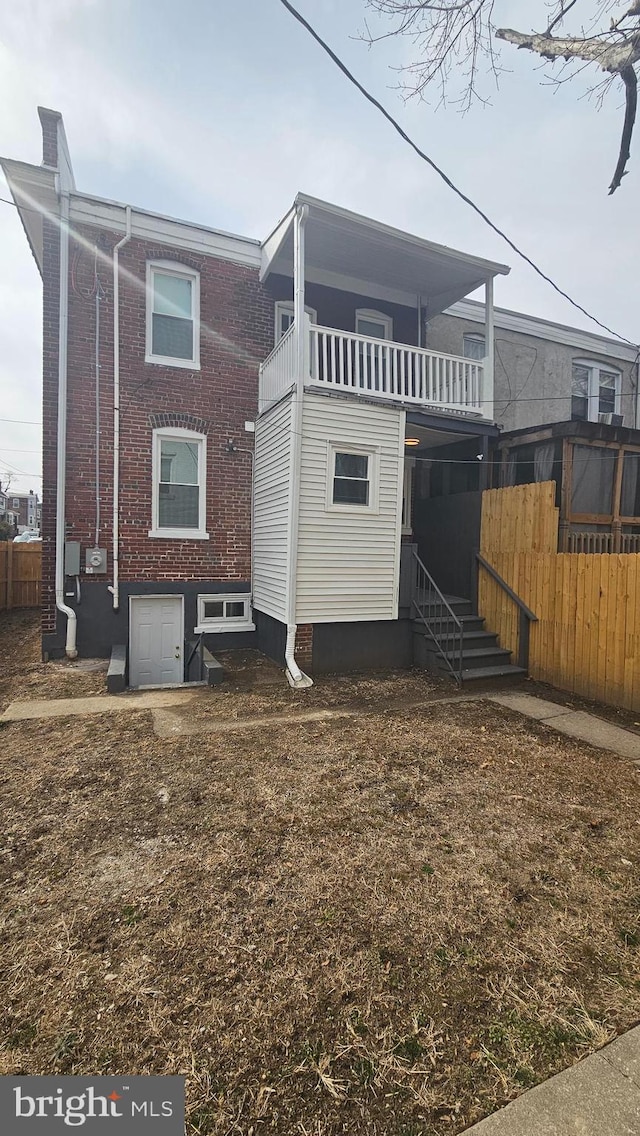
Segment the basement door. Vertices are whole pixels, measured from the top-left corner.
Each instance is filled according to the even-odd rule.
[[[184,682],[183,644],[184,640],[183,615],[183,596],[178,596],[130,597],[129,676],[129,682],[131,687],[165,686]]]

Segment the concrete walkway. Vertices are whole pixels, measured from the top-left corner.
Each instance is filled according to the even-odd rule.
[[[123,694],[44,700],[18,701],[11,703],[0,717],[0,723],[71,716],[81,716],[132,711],[153,711],[154,728],[159,737],[168,737],[186,734],[233,731],[266,727],[270,724],[301,724],[305,722],[320,722],[342,717],[360,717],[379,712],[376,708],[346,705],[329,708],[302,710],[298,712],[242,718],[202,717],[193,720],[188,711],[188,704],[194,700],[212,697],[209,689],[198,686],[193,688],[176,687],[172,689],[128,692]],[[530,695],[516,691],[492,694],[481,692],[455,695],[441,699],[390,702],[383,707],[388,712],[420,709],[461,702],[486,700],[545,724],[561,733],[629,759],[640,769],[640,737],[597,716]]]
[[[541,722],[564,734],[581,740],[589,744],[615,753],[640,765],[640,736],[587,712],[574,710],[556,703],[526,694],[516,692],[510,693],[506,692],[488,696],[488,700]]]
[[[603,1049],[526,1093],[505,1107],[466,1131],[465,1136],[576,1136],[638,1136],[640,1132],[640,1026],[614,1041]]]
[[[45,700],[19,701],[11,703],[0,717],[0,722],[9,722],[70,716],[85,716],[95,714],[134,711],[146,711],[171,706],[182,705],[200,696],[200,689],[175,689],[134,692],[116,695],[103,695]]]

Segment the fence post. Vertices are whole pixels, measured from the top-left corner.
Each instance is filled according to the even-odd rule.
[[[7,600],[6,605],[8,611],[13,607],[13,555],[14,551],[13,546],[13,542],[9,540],[7,548],[7,574],[6,589],[7,593],[6,600]]]

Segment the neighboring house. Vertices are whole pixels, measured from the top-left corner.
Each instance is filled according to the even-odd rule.
[[[44,283],[44,399],[43,648],[46,656],[75,651],[85,654],[107,654],[113,645],[127,645],[132,686],[183,680],[186,645],[202,634],[209,648],[252,645],[283,661],[293,679],[300,678],[293,645],[303,665],[318,670],[412,664],[409,564],[415,546],[434,547],[445,539],[421,504],[451,459],[475,494],[486,483],[489,446],[496,437],[491,356],[466,360],[424,350],[424,321],[484,285],[487,299],[486,337],[491,344],[492,280],[509,268],[440,246],[303,195],[265,241],[234,236],[77,192],[61,117],[42,108],[43,162],[40,166],[4,159],[2,165]]]
[[[494,315],[495,386],[494,395],[496,423],[505,431],[569,420],[594,422],[636,428],[640,425],[640,406],[638,392],[638,352],[636,347],[605,336],[495,307]],[[428,322],[427,344],[430,348],[473,358],[483,358],[485,351],[484,328],[484,304],[465,298]]]
[[[27,494],[15,494],[10,491],[2,495],[6,501],[4,516],[15,529],[18,535],[28,529],[35,530],[40,528],[41,516],[41,504],[37,495],[33,490]]]

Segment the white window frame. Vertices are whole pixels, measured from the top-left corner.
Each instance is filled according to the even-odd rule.
[[[377,514],[379,510],[379,448],[362,446],[349,441],[341,442],[329,441],[327,451],[327,468],[326,507],[328,511],[346,513],[353,515]],[[351,454],[368,457],[369,461],[368,465],[369,501],[367,505],[334,502],[333,498],[336,458],[337,453]]]
[[[221,633],[251,631],[255,630],[255,624],[252,618],[251,593],[203,593],[197,595],[197,624],[194,629],[194,633]],[[244,602],[244,616],[226,616],[226,612],[222,618],[206,619],[204,612],[204,606],[206,602],[230,603]]]
[[[206,530],[206,473],[207,469],[206,448],[206,435],[188,429],[167,427],[153,430],[152,447],[152,527],[148,534],[151,538],[200,540],[209,539],[209,534]],[[159,528],[159,492],[161,465],[161,442],[168,439],[183,441],[194,441],[198,443],[199,524],[197,529],[187,528]]]
[[[601,372],[615,376],[616,381],[615,390],[615,409],[612,413],[621,415],[621,399],[622,371],[616,366],[610,365],[593,359],[583,358],[573,358],[571,374],[571,401],[573,397],[573,367],[577,365],[587,368],[589,372],[587,403],[587,421],[594,422],[599,422],[600,376]]]
[[[21,506],[20,505],[20,499],[15,497],[13,499],[13,506],[12,506],[14,511],[20,511]]]
[[[200,275],[197,271],[172,261],[160,260],[148,260],[146,268],[146,334],[145,363],[200,370]],[[188,280],[192,283],[193,355],[191,359],[185,359],[154,354],[152,349],[154,281],[154,275],[156,271],[160,274]]]
[[[356,309],[355,316],[355,332],[357,336],[362,335],[368,338],[379,338],[368,336],[364,332],[360,332],[358,326],[360,319],[380,323],[385,326],[385,335],[381,337],[381,341],[393,341],[393,318],[387,314],[375,310],[365,309]]]
[[[465,332],[467,333],[463,333],[463,357],[471,360],[472,361],[479,362],[486,357],[486,336],[480,333]],[[468,341],[478,343],[482,343],[483,349],[483,355],[479,358],[466,354],[466,345]]]
[[[285,333],[281,329],[281,321],[283,313],[294,316],[294,305],[292,301],[276,301],[274,311],[274,343],[277,344]],[[311,324],[317,324],[317,311],[309,306],[305,305],[305,313],[309,316]]]

